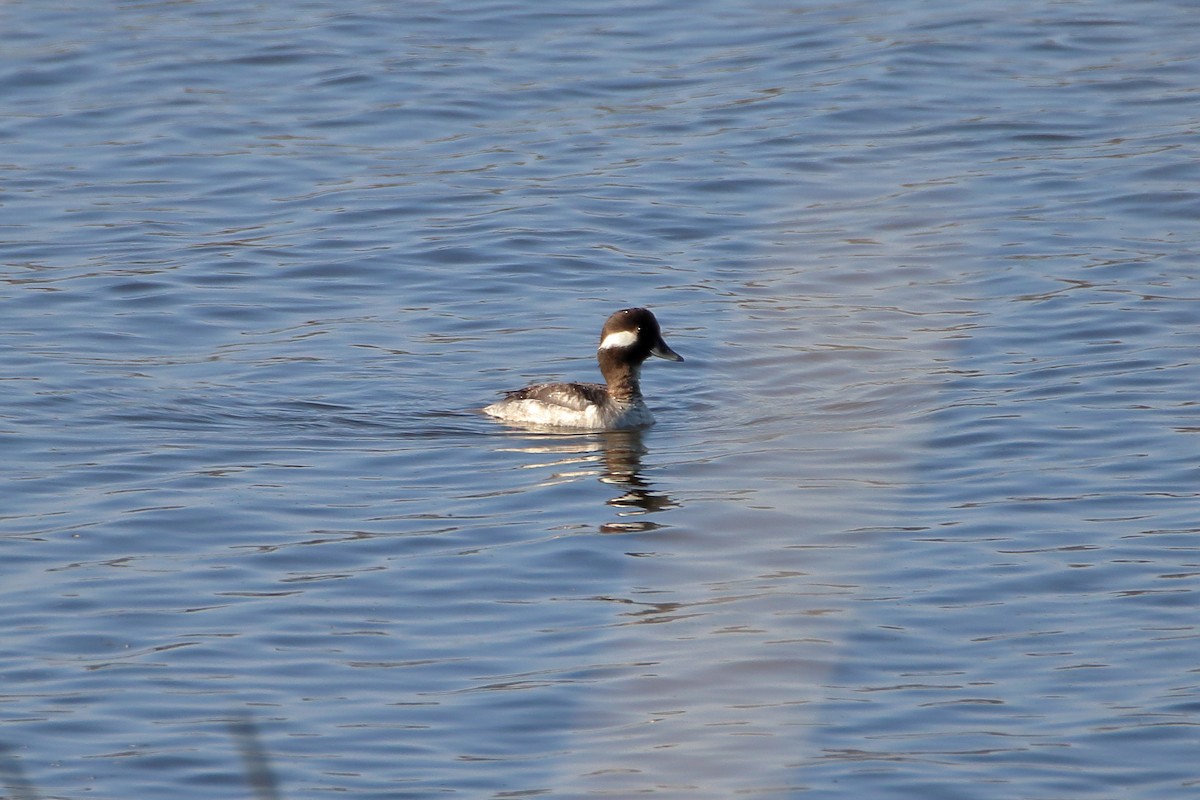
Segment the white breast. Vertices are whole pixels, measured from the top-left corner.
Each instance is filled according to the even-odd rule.
[[[643,403],[602,405],[590,404],[581,410],[532,399],[513,400],[509,399],[492,405],[483,410],[490,415],[507,421],[559,428],[599,431],[639,427],[653,424],[654,420],[648,409]]]

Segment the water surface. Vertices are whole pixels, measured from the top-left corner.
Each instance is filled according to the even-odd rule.
[[[12,787],[22,773],[46,797],[118,798],[249,793],[230,721],[251,714],[285,797],[572,797],[1179,798],[1197,785],[1198,410],[1196,55],[1200,21],[1189,3],[839,3],[571,3],[553,10],[499,3],[309,3],[8,3],[0,13],[0,380],[2,603],[0,734]],[[648,363],[643,383],[660,424],[645,432],[559,437],[506,427],[477,414],[499,391],[542,379],[595,379],[595,336],[612,309],[649,304],[685,364]]]

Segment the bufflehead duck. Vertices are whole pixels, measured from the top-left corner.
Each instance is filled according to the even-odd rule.
[[[539,384],[506,393],[506,397],[483,409],[485,413],[503,420],[553,427],[595,430],[618,430],[652,425],[654,420],[641,395],[639,379],[641,365],[651,355],[677,362],[685,360],[664,342],[657,319],[648,309],[628,308],[616,312],[607,319],[601,333],[597,356],[606,385],[586,383],[557,383]]]

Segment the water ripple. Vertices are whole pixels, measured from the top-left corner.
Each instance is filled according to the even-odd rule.
[[[479,0],[454,6],[149,4],[108,9],[12,4],[0,29],[0,85],[4,90],[0,291],[3,595],[10,624],[0,670],[5,679],[6,783],[50,796],[243,793],[255,779],[239,774],[248,708],[282,796],[630,796],[1111,797],[1175,798],[1198,781],[1191,754],[1197,565],[1197,378],[1194,117],[1196,14],[1169,0],[1131,9],[1026,3],[907,7],[638,2],[548,9]],[[686,364],[647,364],[643,385],[660,424],[641,434],[553,436],[506,429],[476,413],[497,391],[540,379],[594,379],[597,327],[614,307],[651,304]]]

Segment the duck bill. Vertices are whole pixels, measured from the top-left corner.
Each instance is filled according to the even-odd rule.
[[[650,351],[651,355],[670,361],[681,362],[685,359],[670,348],[660,336],[658,341]]]

